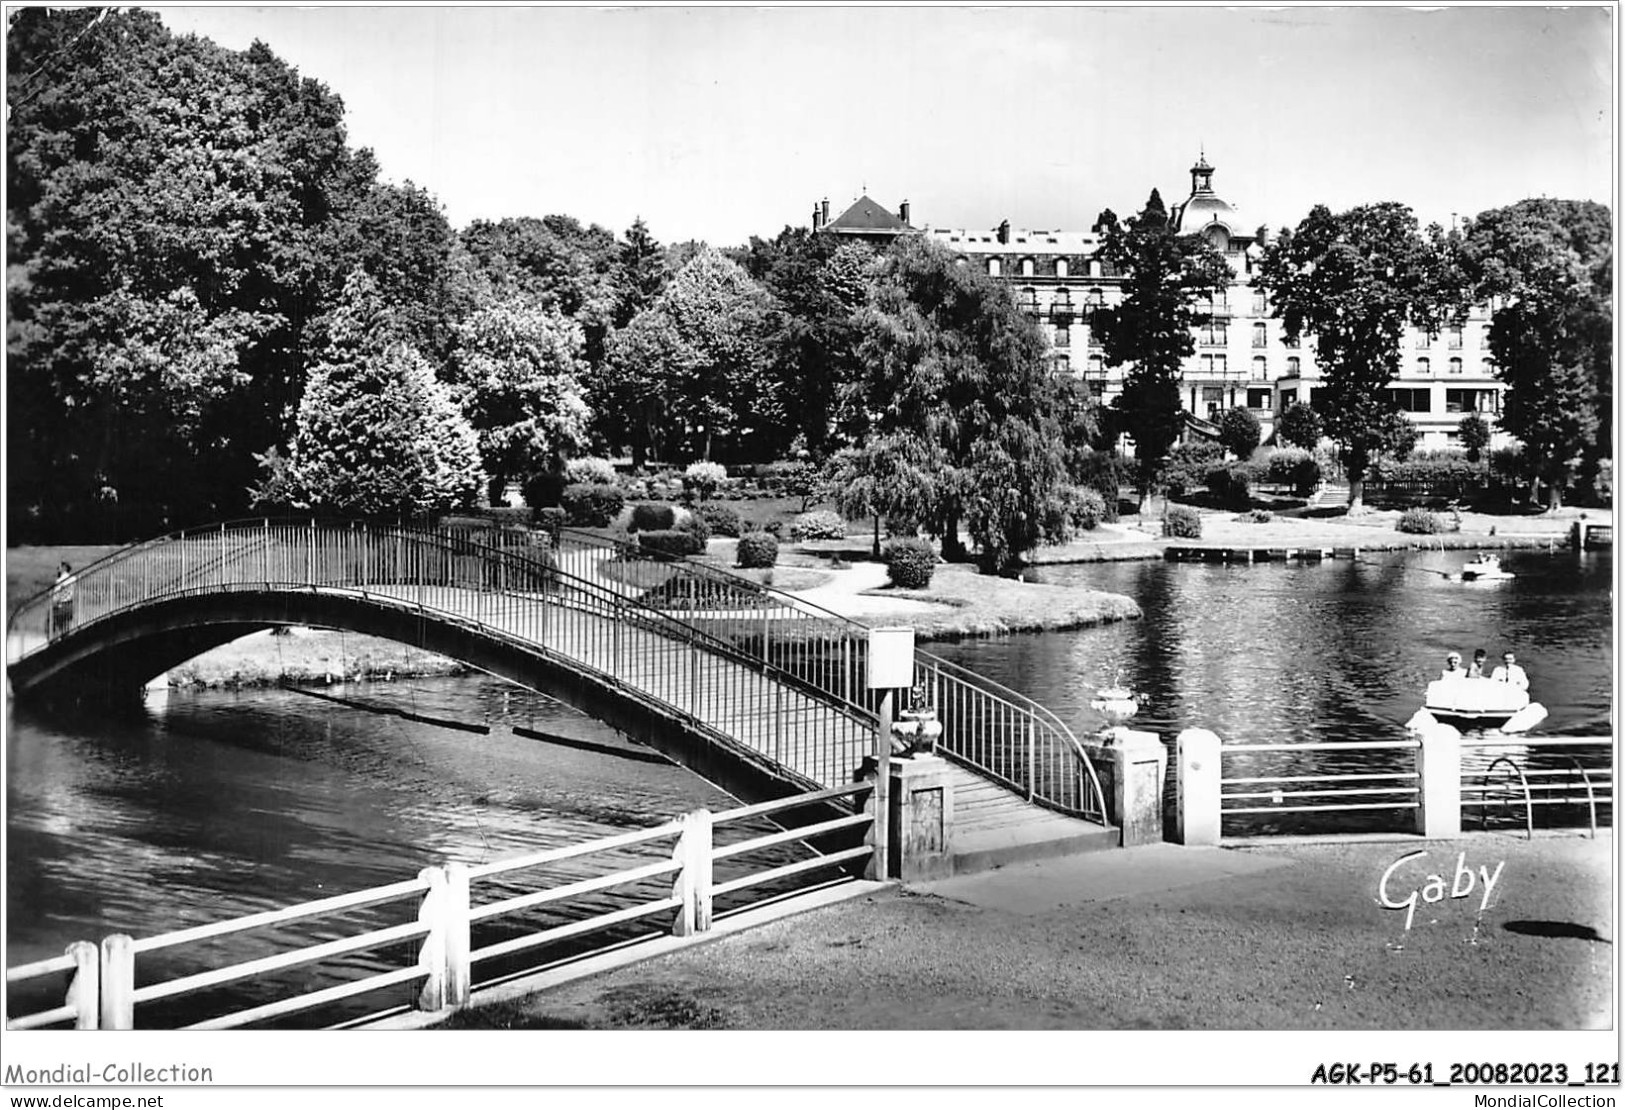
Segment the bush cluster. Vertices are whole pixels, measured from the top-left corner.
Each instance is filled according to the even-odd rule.
[[[1290,485],[1297,496],[1307,497],[1313,492],[1321,480],[1323,469],[1320,459],[1312,452],[1300,447],[1283,447],[1272,451],[1262,462],[1255,474],[1255,480],[1276,485]]]
[[[739,537],[737,561],[740,568],[762,568],[775,566],[778,554],[778,541],[774,536],[765,532],[752,532]]]
[[[1241,514],[1234,518],[1236,522],[1247,523],[1267,523],[1273,519],[1271,511],[1260,509],[1254,509]]]
[[[634,505],[627,527],[629,533],[652,530],[670,530],[676,525],[676,508],[668,504],[656,504],[642,503]]]
[[[1162,534],[1167,537],[1194,539],[1200,538],[1202,529],[1200,515],[1193,509],[1186,506],[1174,505],[1168,507],[1162,522]]]
[[[1120,495],[1123,486],[1134,482],[1133,462],[1114,452],[1089,451],[1080,458],[1076,458],[1071,464],[1072,474],[1079,485],[1092,489],[1100,494],[1105,510],[1101,521],[1111,524],[1118,519]]]
[[[1106,518],[1107,510],[1105,499],[1097,489],[1087,487],[1063,486],[1058,492],[1066,525],[1071,529],[1082,531],[1093,531]]]
[[[684,472],[683,481],[685,489],[697,496],[702,501],[707,499],[728,480],[726,469],[720,464],[712,462],[702,461],[690,464]]]
[[[704,541],[699,541],[691,530],[678,529],[657,529],[638,532],[638,543],[641,550],[651,554],[678,557],[686,557],[698,554],[704,549]]]
[[[593,527],[608,527],[620,513],[624,505],[624,495],[618,486],[612,484],[594,483],[574,483],[565,488],[562,500],[562,508],[569,523],[576,526]]]
[[[1210,469],[1205,476],[1205,482],[1209,490],[1223,502],[1235,507],[1244,507],[1249,504],[1251,495],[1252,473],[1247,464],[1235,463]]]
[[[615,484],[616,474],[612,464],[605,458],[584,458],[569,461],[566,465],[565,472],[568,482],[574,484]]]
[[[737,537],[741,535],[743,524],[739,511],[730,506],[708,502],[699,505],[694,511],[694,515],[704,521],[715,535]]]
[[[846,521],[837,513],[825,510],[799,514],[790,525],[790,536],[793,541],[814,540],[844,539],[846,535]]]
[[[1474,462],[1467,459],[1465,455],[1453,453],[1425,453],[1400,461],[1380,457],[1373,462],[1367,476],[1369,480],[1376,482],[1424,482],[1438,486],[1477,486],[1488,480],[1490,465],[1485,461]]]
[[[1396,530],[1403,533],[1418,534],[1434,534],[1444,530],[1442,523],[1437,515],[1425,508],[1413,507],[1404,511],[1396,523]]]
[[[1169,460],[1163,474],[1163,480],[1168,496],[1178,499],[1205,487],[1208,471],[1223,464],[1224,450],[1214,442],[1198,441],[1176,445],[1169,453]]]
[[[929,542],[919,538],[906,538],[889,541],[881,551],[886,564],[888,577],[895,587],[910,589],[923,589],[929,586],[936,563],[936,553]]]

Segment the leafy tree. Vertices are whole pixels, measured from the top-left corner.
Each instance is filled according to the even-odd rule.
[[[905,432],[869,438],[861,447],[842,449],[828,463],[826,490],[838,511],[849,520],[872,515],[874,522],[873,556],[881,557],[880,525],[882,517],[900,517],[916,520],[928,519],[938,498],[932,446]]]
[[[943,540],[945,558],[963,558],[958,528],[963,521],[981,548],[984,566],[998,566],[1051,537],[1049,523],[1065,515],[1052,511],[1065,475],[1056,386],[1046,364],[1047,343],[1035,324],[1017,309],[1008,287],[975,270],[958,266],[943,247],[911,235],[896,242],[878,262],[874,291],[859,317],[862,334],[859,352],[868,371],[866,404],[878,434],[904,435],[917,445],[923,467],[935,473],[934,495],[923,523]]]
[[[1607,208],[1595,203],[1539,199],[1483,213],[1468,226],[1463,253],[1479,294],[1496,305],[1488,334],[1498,376],[1508,385],[1500,425],[1525,444],[1525,464],[1546,484],[1549,507],[1560,507],[1563,490],[1580,464],[1589,457],[1592,467],[1611,452],[1611,428],[1606,416],[1612,406],[1612,269],[1611,222]]]
[[[1363,480],[1373,456],[1396,447],[1392,434],[1405,430],[1389,417],[1398,413],[1387,387],[1398,371],[1400,342],[1408,323],[1435,329],[1447,312],[1463,313],[1449,269],[1441,260],[1447,251],[1442,230],[1433,226],[1425,239],[1409,207],[1387,201],[1337,214],[1317,205],[1292,233],[1284,233],[1266,252],[1256,286],[1266,290],[1290,340],[1312,332],[1325,382],[1317,397],[1328,434],[1341,445],[1344,465],[1350,481],[1349,512],[1363,510]]]
[[[1469,461],[1477,462],[1491,441],[1491,429],[1484,417],[1475,412],[1462,418],[1458,425],[1458,434]]]
[[[1318,414],[1312,406],[1300,401],[1294,401],[1283,410],[1277,426],[1277,435],[1282,444],[1301,447],[1312,452],[1317,448],[1323,435],[1322,423]]]
[[[630,446],[634,468],[643,469],[651,455],[659,457],[667,454],[666,410],[676,372],[675,354],[682,343],[670,317],[652,308],[640,313],[624,328],[612,335],[604,366],[593,379],[592,395],[599,413],[615,414],[611,442]]]
[[[521,297],[473,312],[460,326],[456,364],[465,410],[478,435],[481,457],[491,483],[491,499],[496,502],[509,481],[529,478],[584,448],[589,412],[580,384],[583,339],[578,325]]]
[[[1209,318],[1195,306],[1198,300],[1226,286],[1234,275],[1217,251],[1199,235],[1178,235],[1158,191],[1153,189],[1142,212],[1122,224],[1110,210],[1103,211],[1097,225],[1103,237],[1101,257],[1122,273],[1122,299],[1116,306],[1097,310],[1090,325],[1109,365],[1129,364],[1122,392],[1114,403],[1117,424],[1134,439],[1139,465],[1141,501],[1158,482],[1168,453],[1182,431],[1186,420],[1179,394],[1183,362],[1195,349],[1192,329]]]
[[[669,278],[665,250],[651,234],[642,218],[638,217],[624,235],[626,240],[620,247],[614,327],[623,328],[639,313],[651,306]]]
[[[1256,415],[1246,408],[1233,407],[1224,412],[1219,422],[1219,439],[1224,448],[1243,461],[1247,460],[1258,446],[1261,439],[1261,425]]]
[[[298,412],[295,436],[285,460],[276,454],[264,457],[269,479],[259,492],[259,500],[342,513],[386,517],[414,516],[468,506],[476,500],[483,482],[477,436],[424,356],[399,338],[405,328],[384,301],[374,280],[359,268],[346,283],[343,299],[330,324],[328,344],[310,372]]]

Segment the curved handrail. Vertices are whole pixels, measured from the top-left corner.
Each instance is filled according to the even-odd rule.
[[[1532,808],[1533,802],[1527,779],[1522,770],[1510,756],[1503,755],[1495,759],[1485,771],[1484,776],[1487,780],[1501,763],[1506,763],[1517,776],[1523,792],[1525,807],[1526,839],[1533,840]]]
[[[312,518],[254,518],[188,529],[121,549],[74,573],[73,632],[134,606],[185,594],[266,585],[343,589],[394,581],[424,587],[455,585],[504,595],[512,582],[568,581],[576,595],[601,599],[634,620],[679,629],[700,648],[744,662],[862,718],[872,730],[878,720],[878,693],[865,689],[868,627],[801,598],[693,560],[652,555],[632,544],[572,528],[550,534],[502,527],[429,529]],[[927,652],[917,652],[916,673],[940,704],[945,728],[939,746],[945,753],[1013,786],[1035,802],[1060,811],[1105,820],[1104,795],[1090,758],[1065,723],[1033,699]],[[701,584],[686,606],[661,607],[635,585],[606,580],[596,565],[579,574],[562,566],[573,556],[602,553],[628,565],[655,564]],[[18,605],[8,617],[8,661],[15,664],[63,633],[52,613],[53,586]]]
[[[1574,767],[1579,774],[1585,787],[1589,812],[1589,823],[1590,837],[1595,840],[1597,832],[1597,816],[1595,795],[1588,771],[1579,762],[1574,756],[1564,755],[1563,759]]]

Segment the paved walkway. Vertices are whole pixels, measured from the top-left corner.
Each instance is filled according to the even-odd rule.
[[[1411,839],[1193,849],[1164,844],[1043,862],[919,886],[889,889],[531,997],[525,1008],[529,1020],[593,1026],[694,1026],[754,1029],[1563,1029],[1607,1027],[1613,1004],[1612,833],[1595,840],[1574,834],[1535,839],[1478,833],[1452,843]],[[1379,881],[1390,864],[1422,850],[1395,870],[1387,892],[1400,901],[1437,872],[1446,896],[1434,905],[1420,904],[1409,932],[1404,912],[1378,905]],[[1462,853],[1475,885],[1463,899],[1448,898]],[[1502,865],[1488,906],[1482,904],[1482,872]]]

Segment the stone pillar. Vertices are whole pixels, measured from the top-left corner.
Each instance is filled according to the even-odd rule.
[[[891,877],[905,881],[923,881],[949,877],[953,872],[952,845],[953,809],[953,790],[947,762],[942,757],[918,755],[912,758],[894,758],[890,760],[890,806],[889,871]]]
[[[1221,770],[1221,740],[1214,732],[1202,729],[1185,729],[1176,739],[1178,840],[1185,845],[1216,845],[1220,842]]]
[[[1416,757],[1418,788],[1417,832],[1426,838],[1451,839],[1461,836],[1461,750],[1460,735],[1456,729],[1425,729],[1420,734]]]
[[[1167,752],[1156,734],[1117,726],[1105,731],[1112,741],[1101,752],[1111,769],[1109,791],[1113,818],[1120,827],[1123,847],[1163,842],[1162,796],[1167,770]]]

